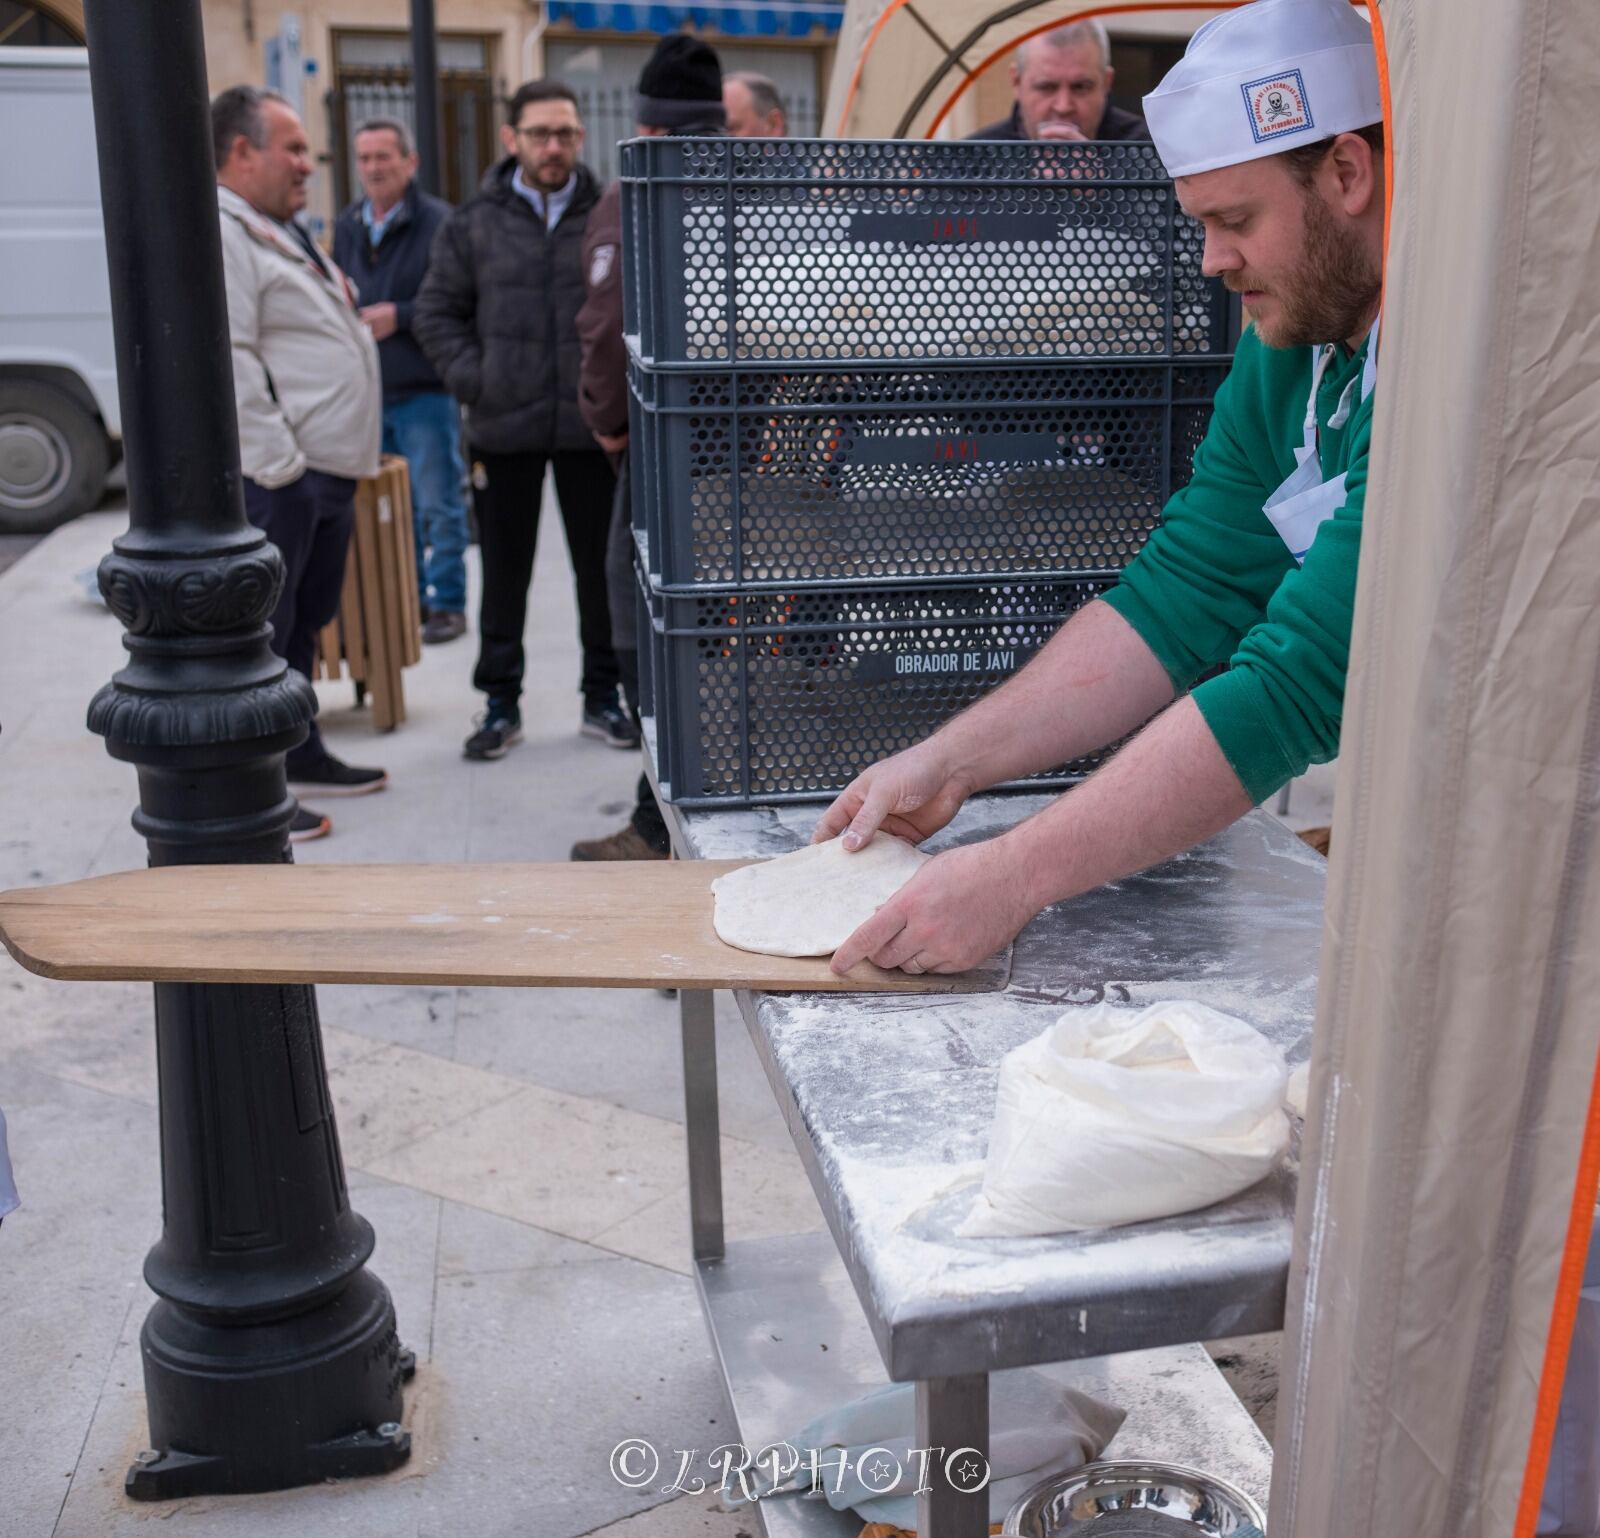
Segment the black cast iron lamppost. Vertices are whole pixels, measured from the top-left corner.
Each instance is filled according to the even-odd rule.
[[[114,756],[137,766],[140,801],[134,820],[155,865],[287,861],[288,794],[283,754],[302,740],[316,705],[310,686],[270,651],[267,621],[285,577],[280,554],[244,517],[199,0],[86,0],[86,22],[127,461],[130,528],[100,565],[100,589],[125,627],[129,663],[93,700],[88,721]],[[142,1499],[268,1489],[393,1468],[409,1455],[400,1387],[412,1364],[398,1343],[391,1297],[365,1264],[374,1244],[371,1226],[350,1208],[327,1084],[314,990],[304,985],[155,985],[164,1225],[144,1272],[157,1296],[141,1335],[151,1445],[127,1474],[128,1493]]]

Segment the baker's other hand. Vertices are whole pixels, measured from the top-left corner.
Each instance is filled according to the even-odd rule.
[[[1004,837],[946,851],[934,857],[902,888],[841,944],[831,960],[832,971],[842,976],[864,958],[885,969],[900,968],[913,974],[963,972],[1004,948],[1034,915],[1024,883],[1019,880],[1012,847]]]
[[[819,844],[840,835],[847,851],[864,847],[879,829],[917,844],[948,824],[972,791],[972,786],[946,764],[933,739],[875,764],[853,780],[819,819],[811,841]]]

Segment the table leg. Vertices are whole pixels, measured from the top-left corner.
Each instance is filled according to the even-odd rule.
[[[685,1104],[692,1248],[695,1261],[719,1259],[724,1255],[724,1244],[717,1067],[713,1009],[714,995],[710,990],[682,990],[679,994]]]
[[[927,1478],[921,1481],[917,1497],[917,1532],[924,1538],[987,1538],[990,1524],[987,1467],[989,1448],[989,1379],[985,1373],[923,1380],[916,1382],[916,1447],[934,1449],[927,1463]],[[982,1488],[971,1490],[970,1485],[982,1479]]]

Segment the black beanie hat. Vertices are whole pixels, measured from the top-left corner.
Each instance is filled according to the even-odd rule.
[[[644,126],[674,130],[692,126],[726,123],[722,97],[722,73],[717,54],[708,44],[686,33],[675,33],[661,39],[640,73],[635,100],[635,121]]]

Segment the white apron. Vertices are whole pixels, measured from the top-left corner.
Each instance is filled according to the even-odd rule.
[[[1318,452],[1317,396],[1322,379],[1335,350],[1333,343],[1313,349],[1315,360],[1305,420],[1303,445],[1296,448],[1297,468],[1263,504],[1263,511],[1286,544],[1296,563],[1301,565],[1321,525],[1334,515],[1345,499],[1346,474],[1341,474],[1330,481],[1323,481]],[[1360,402],[1369,398],[1375,382],[1379,324],[1375,321],[1369,333],[1366,356],[1360,380]],[[1330,419],[1330,427],[1342,427],[1356,407],[1348,387]]]

